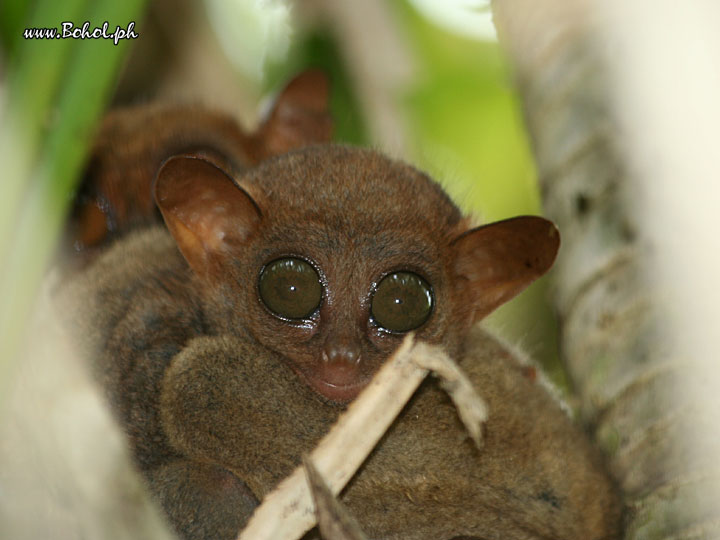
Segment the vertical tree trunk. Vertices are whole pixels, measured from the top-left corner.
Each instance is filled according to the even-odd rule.
[[[632,8],[635,25],[622,23],[607,6],[614,3],[589,0],[492,0],[500,40],[509,55],[522,99],[539,171],[546,213],[558,223],[564,241],[555,271],[555,299],[561,322],[562,353],[580,404],[580,415],[607,454],[612,472],[622,488],[627,505],[626,538],[707,538],[720,536],[716,491],[718,472],[717,402],[705,400],[713,383],[702,384],[706,372],[695,362],[697,351],[687,347],[670,312],[678,307],[673,301],[690,302],[692,297],[669,294],[652,269],[662,263],[665,241],[653,228],[658,221],[644,197],[656,188],[638,164],[634,144],[647,137],[648,117],[637,116],[633,127],[622,116],[627,110],[622,75],[628,51],[636,52],[635,42],[644,43],[643,24],[671,6],[643,3],[643,9],[618,6],[625,19]],[[663,51],[645,47],[646,57],[632,53],[634,74]],[[678,156],[676,147],[671,143],[659,149]],[[651,93],[656,88],[641,89],[636,84],[635,91]],[[678,177],[679,190],[687,178]],[[675,30],[667,26],[665,39]],[[625,70],[625,82],[632,79]]]

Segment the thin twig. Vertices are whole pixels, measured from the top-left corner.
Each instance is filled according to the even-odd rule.
[[[449,395],[457,408],[460,418],[478,449],[482,448],[482,427],[488,418],[488,411],[487,406],[468,378],[454,362],[442,351],[433,352],[433,354],[420,354],[414,357],[414,361],[422,368],[432,371],[440,380],[440,385]]]
[[[307,478],[316,508],[316,517],[320,534],[324,540],[366,540],[367,538],[354,518],[330,490],[325,480],[308,457],[304,455],[303,464],[307,474]]]
[[[350,406],[312,452],[309,457],[326,482],[332,494],[337,495],[352,477],[403,408],[432,368],[439,373],[444,380],[456,404],[460,403],[460,415],[479,446],[481,425],[487,415],[483,401],[474,393],[468,381],[441,348],[423,343],[414,343],[410,334],[399,348],[380,370],[368,386]],[[304,468],[300,466],[275,489],[256,510],[249,523],[239,536],[239,540],[295,540],[316,524],[315,508],[308,485]],[[468,413],[465,403],[469,401],[475,402]]]
[[[412,359],[419,349],[429,347],[421,343],[413,345],[413,338],[410,334],[397,351],[380,370],[368,386],[339,419],[309,456],[325,479],[333,494],[339,493],[363,462],[428,373],[426,369],[419,367]],[[296,539],[315,525],[315,511],[303,466],[299,467],[276,488],[256,510],[249,523],[239,536],[239,540],[267,540]]]

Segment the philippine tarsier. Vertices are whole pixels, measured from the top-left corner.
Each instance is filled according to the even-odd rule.
[[[259,502],[325,434],[345,404],[354,398],[410,330],[421,340],[443,345],[464,369],[490,407],[482,451],[471,444],[447,395],[428,379],[340,497],[371,539],[596,539],[616,537],[620,518],[618,497],[595,451],[521,360],[475,324],[551,267],[560,241],[553,224],[539,217],[522,217],[474,228],[436,183],[412,167],[370,150],[327,144],[330,131],[325,78],[311,71],[295,79],[279,97],[268,119],[254,135],[244,134],[230,118],[195,107],[144,107],[112,114],[101,129],[72,223],[72,239],[87,255],[75,266],[65,292],[80,304],[82,334],[93,352],[93,368],[129,441],[136,463],[173,526],[183,539],[234,538]]]

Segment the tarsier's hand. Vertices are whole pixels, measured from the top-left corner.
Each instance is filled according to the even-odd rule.
[[[174,358],[165,375],[161,397],[161,413],[164,427],[172,445],[185,455],[201,461],[215,463],[232,471],[245,481],[260,499],[281,479],[290,473],[299,464],[301,453],[310,451],[318,440],[328,431],[341,409],[325,403],[291,371],[278,355],[259,345],[231,337],[204,337],[194,339]],[[269,459],[273,466],[260,466]]]

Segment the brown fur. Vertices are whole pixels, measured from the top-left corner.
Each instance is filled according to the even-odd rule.
[[[520,291],[552,265],[558,244],[557,232],[550,223],[540,218],[520,218],[470,230],[457,208],[433,181],[414,169],[372,151],[340,146],[317,146],[272,159],[238,177],[239,190],[222,171],[201,160],[177,158],[166,163],[156,182],[156,196],[168,226],[204,291],[205,309],[221,326],[218,332],[231,333],[242,327],[267,347],[284,355],[301,377],[311,382],[323,376],[322,352],[338,344],[358,350],[363,361],[354,366],[357,381],[367,381],[404,337],[381,330],[368,316],[373,286],[388,272],[399,269],[415,271],[433,284],[436,307],[430,321],[417,331],[420,338],[433,343],[441,343],[453,353],[460,352],[462,341],[471,324]],[[325,284],[325,297],[319,310],[307,321],[292,324],[271,315],[258,299],[256,287],[259,269],[275,258],[293,255],[315,262]],[[521,241],[508,242],[509,233]]]
[[[595,452],[550,396],[524,376],[524,370],[497,341],[479,328],[472,333],[461,364],[488,403],[491,417],[485,427],[485,445],[479,452],[465,434],[453,405],[434,380],[425,383],[344,492],[342,499],[370,538],[445,539],[461,534],[490,539],[596,539],[613,537],[618,518],[615,495]],[[299,463],[299,453],[308,452],[330,426],[338,411],[330,409],[302,386],[277,356],[269,356],[261,349],[232,338],[197,338],[174,361],[165,377],[162,398],[162,413],[173,443],[194,458],[221,463],[243,480],[260,499]],[[271,374],[267,384],[258,385],[252,374],[261,370]],[[249,400],[240,413],[233,397],[241,395]],[[272,469],[256,465],[272,461]]]
[[[415,169],[369,150],[327,145],[304,147],[328,139],[327,84],[315,71],[294,80],[281,95],[268,119],[255,134],[246,135],[229,118],[197,108],[145,108],[112,116],[104,124],[74,220],[76,245],[97,249],[76,266],[62,293],[65,302],[79,306],[79,333],[93,359],[93,369],[130,444],[136,462],[175,529],[184,539],[233,538],[260,499],[294,468],[332,424],[347,400],[357,393],[401,342],[403,335],[385,331],[370,317],[373,289],[388,272],[414,271],[433,287],[434,307],[430,318],[416,330],[417,338],[442,345],[460,362],[490,406],[484,448],[479,452],[469,441],[448,398],[432,380],[426,382],[344,492],[343,500],[372,539],[442,539],[613,538],[618,528],[618,498],[598,458],[582,434],[506,348],[473,325],[551,267],[560,241],[554,226],[542,218],[522,217],[474,229],[435,182]],[[277,257],[301,257],[316,267],[324,287],[320,307],[305,320],[283,320],[272,314],[257,296],[260,270]],[[351,390],[335,398],[321,383],[331,367],[350,373]],[[151,191],[150,182],[160,164],[175,152],[191,152],[165,161]],[[156,203],[168,228],[160,225]]]
[[[403,336],[380,331],[367,319],[371,287],[386,271],[401,267],[419,272],[433,284],[436,303],[432,317],[417,332],[418,338],[445,345],[460,361],[491,408],[482,452],[470,444],[448,398],[431,382],[426,383],[342,496],[371,538],[450,538],[460,535],[481,538],[611,538],[616,534],[619,509],[614,489],[584,437],[554,402],[500,344],[478,329],[468,334],[471,323],[517,292],[551,265],[558,237],[543,219],[523,218],[468,231],[466,222],[437,185],[416,170],[367,150],[322,145],[269,160],[232,181],[211,164],[191,158],[175,158],[160,173],[155,194],[175,239],[160,227],[130,236],[100,258],[70,288],[69,295],[82,301],[88,346],[97,352],[96,371],[154,493],[185,538],[231,537],[247,518],[250,510],[312,448],[342,410],[305,384],[327,343],[347,334],[361,345],[362,359],[357,378],[367,379],[397,346]],[[280,321],[257,300],[257,276],[264,263],[282,254],[306,257],[321,269],[327,292],[319,312],[301,324]],[[170,197],[176,181],[186,189],[208,189],[207,197]],[[234,210],[217,214],[215,195]],[[206,509],[188,518],[187,509]],[[227,233],[218,242],[217,227]]]
[[[230,115],[197,105],[148,104],[111,111],[104,119],[94,142],[82,184],[75,200],[66,233],[66,242],[83,260],[127,231],[161,221],[149,186],[160,165],[168,158],[179,153],[200,155],[233,172],[241,171],[269,157],[314,143],[329,142],[332,134],[332,121],[328,112],[329,88],[325,74],[311,70],[298,75],[281,92],[264,122],[252,133],[245,132]]]

